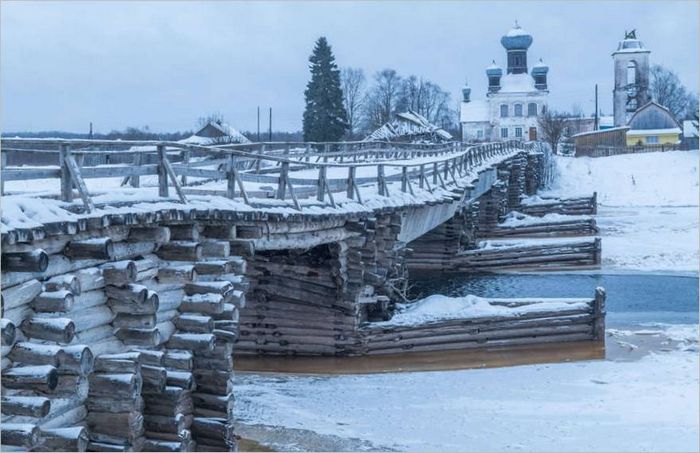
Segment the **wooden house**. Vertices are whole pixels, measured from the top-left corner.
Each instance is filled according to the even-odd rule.
[[[633,114],[628,123],[629,129],[626,134],[626,146],[632,146],[661,145],[675,145],[680,142],[681,126],[668,109],[652,100],[640,108]]]

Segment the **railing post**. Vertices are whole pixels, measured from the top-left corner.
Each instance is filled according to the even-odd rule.
[[[307,143],[306,145],[305,143],[305,161],[309,163],[311,151],[311,145]]]
[[[6,170],[7,162],[7,153],[5,152],[1,152],[0,155],[0,169],[4,170],[5,168]],[[4,195],[4,179],[5,178],[0,175],[0,195]]]
[[[356,182],[355,181],[356,167],[352,166],[348,167],[348,171],[347,192],[347,197],[350,199],[354,199],[355,190],[355,186]]]
[[[401,189],[402,192],[407,192],[408,179],[407,172],[407,167],[403,166],[402,169]]]
[[[231,154],[228,161],[227,166],[227,197],[232,199],[235,198],[235,187],[236,181],[234,169],[235,169],[235,158],[233,154]]]
[[[424,164],[421,164],[420,167],[419,187],[419,188],[423,189],[424,188],[425,172]]]
[[[255,164],[256,168],[255,171],[256,173],[260,173],[261,159],[258,159]],[[260,147],[259,154],[262,156],[264,154],[266,149],[266,145],[264,144],[263,143]]]
[[[330,146],[329,144],[325,144],[324,147],[324,163],[327,163],[328,161],[328,154],[330,151]]]
[[[188,167],[189,165],[191,153],[189,149],[187,149],[182,151],[182,162],[185,167]],[[182,174],[184,175],[181,175],[181,183],[183,186],[187,184],[187,175]]]
[[[287,181],[289,170],[289,162],[281,162],[281,172],[278,181],[277,195],[277,199],[284,200],[286,192]]]
[[[142,164],[142,158],[143,154],[140,152],[135,152],[133,159],[133,164],[134,168],[139,168]],[[139,188],[140,186],[140,176],[138,175],[132,175],[130,178],[130,182],[131,186],[135,188]]]
[[[61,196],[62,201],[69,202],[73,201],[72,181],[68,167],[67,159],[70,155],[70,147],[66,144],[60,145],[59,155]]]
[[[604,340],[605,336],[605,316],[606,312],[605,305],[606,295],[605,290],[601,287],[597,287],[595,291],[595,295],[593,311],[593,340]]]
[[[166,150],[165,145],[157,145],[158,165],[158,173],[159,195],[161,197],[169,197],[168,189],[167,170],[165,166],[166,153],[165,150]]]
[[[326,167],[322,165],[319,169],[319,176],[317,188],[317,200],[324,203],[325,195],[326,173]]]
[[[436,186],[438,182],[438,164],[439,163],[435,162],[433,164],[433,175],[432,173],[433,179],[433,185],[435,185]]]
[[[377,175],[378,191],[379,195],[385,196],[384,195],[388,194],[388,190],[386,187],[386,183],[384,175],[384,165],[380,163],[377,167]]]

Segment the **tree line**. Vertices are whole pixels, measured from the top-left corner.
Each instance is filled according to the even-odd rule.
[[[428,80],[412,75],[406,77],[399,75],[394,69],[385,69],[374,74],[370,85],[363,69],[349,67],[339,68],[335,61],[332,50],[325,37],[319,37],[309,59],[311,78],[305,91],[305,107],[303,119],[303,136],[305,141],[335,141],[343,139],[360,139],[392,119],[396,113],[411,110],[423,116],[433,124],[453,132],[458,128],[456,109],[450,108],[450,94],[438,85]]]

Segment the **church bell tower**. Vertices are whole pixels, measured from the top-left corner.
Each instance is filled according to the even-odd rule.
[[[615,78],[613,107],[614,113],[614,124],[616,128],[627,124],[628,116],[650,100],[649,89],[649,57],[650,51],[645,48],[643,43],[636,36],[636,31],[625,32],[625,38],[619,42],[617,50],[612,55],[614,62]]]

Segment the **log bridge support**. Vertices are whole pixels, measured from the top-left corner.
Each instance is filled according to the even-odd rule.
[[[563,312],[564,319],[553,314],[516,323],[508,320],[484,320],[479,324],[456,321],[414,329],[373,329],[373,322],[390,320],[397,302],[405,302],[410,268],[428,267],[471,270],[547,263],[568,253],[561,246],[557,251],[509,249],[505,254],[475,254],[483,231],[496,230],[507,211],[522,208],[521,200],[542,185],[542,155],[525,151],[494,167],[483,170],[470,185],[454,185],[452,195],[430,203],[354,212],[280,214],[257,210],[192,209],[184,204],[90,215],[3,235],[2,266],[2,446],[45,451],[224,451],[236,448],[232,411],[234,355],[360,355],[412,350],[432,350],[493,344],[602,339],[604,328],[604,292],[600,289],[593,300]],[[570,264],[599,263],[599,242],[596,248],[572,250]],[[543,207],[532,208],[532,215],[541,214]],[[561,213],[567,203],[554,202]]]

